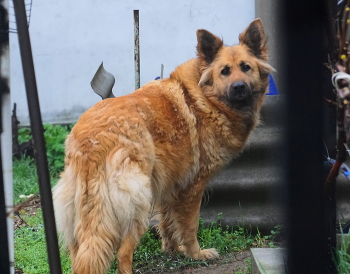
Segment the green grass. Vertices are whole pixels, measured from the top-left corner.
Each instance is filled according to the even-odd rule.
[[[245,262],[246,266],[244,268],[240,267],[238,267],[238,271],[237,271],[233,274],[250,274],[251,272],[251,258],[249,258],[245,260]]]
[[[46,124],[44,126],[44,135],[46,147],[49,171],[51,176],[51,186],[55,185],[58,179],[59,174],[63,170],[64,162],[64,142],[70,130],[71,126],[65,126]],[[17,204],[25,200],[25,198],[20,198],[20,194],[26,196],[39,193],[38,179],[36,171],[35,160],[32,158],[23,156],[18,159],[13,159],[13,169],[14,191],[14,204]],[[18,132],[18,140],[20,144],[29,140],[32,138],[30,128],[20,128]]]
[[[36,170],[36,168],[34,164],[34,160],[30,158],[24,158],[19,159],[14,159],[13,164],[13,180],[14,184],[13,188],[14,196],[13,195],[14,200],[14,204],[17,204],[25,200],[19,196],[22,195],[26,195],[35,194],[39,192],[38,180]]]
[[[43,124],[44,132],[44,137],[45,141],[47,158],[50,172],[54,176],[58,176],[63,169],[64,165],[64,157],[65,151],[64,142],[66,137],[69,133],[71,128],[74,125],[66,126],[47,124]],[[32,138],[31,132],[31,128],[20,128],[18,131],[18,141],[20,144],[29,140]]]
[[[340,248],[336,250],[333,257],[337,270],[339,274],[350,274],[350,255],[348,252],[350,248],[350,232],[349,234],[345,235],[346,237],[343,236],[340,244]]]
[[[39,189],[37,173],[34,159],[29,157],[23,157],[19,159],[14,159],[13,164],[13,183],[14,181],[13,192],[14,204],[17,204],[25,200],[27,198],[21,198],[20,195],[24,195],[27,196],[31,194],[39,194]],[[55,171],[55,175],[51,174],[50,182],[53,187],[58,181],[58,176]]]
[[[255,241],[255,237],[248,231],[242,227],[239,227],[235,230],[231,229],[228,227],[224,228],[221,226],[222,214],[220,213],[216,222],[212,222],[210,226],[206,227],[202,219],[200,219],[199,226],[198,235],[199,243],[203,249],[215,247],[221,255],[229,252],[239,252],[245,250],[251,246],[252,246]]]
[[[49,273],[49,269],[48,262],[44,228],[41,209],[39,209],[36,216],[25,217],[26,222],[31,226],[27,227],[22,227],[16,230],[15,231],[15,239],[14,243],[15,255],[15,269],[21,269],[27,274],[34,274]],[[70,263],[68,258],[68,254],[62,249],[60,253],[61,257],[61,261],[62,269],[64,273],[70,273]]]
[[[15,267],[22,270],[27,274],[41,274],[48,273],[48,263],[45,238],[41,209],[35,216],[22,216],[29,225],[29,227],[21,227],[15,231]],[[133,268],[143,272],[147,271],[160,273],[184,268],[204,266],[208,265],[208,262],[200,261],[196,261],[184,257],[178,254],[167,254],[161,251],[161,240],[149,231],[143,237],[139,245],[134,254],[134,263]],[[233,230],[229,231],[221,228],[219,222],[213,222],[209,227],[205,227],[201,220],[198,235],[201,247],[206,248],[213,247],[217,248],[221,255],[245,250],[254,244],[254,236],[243,229]],[[64,273],[71,273],[69,256],[65,250],[61,247],[61,262]],[[107,273],[115,273],[117,265],[115,260],[112,264],[111,270]],[[236,273],[247,273],[246,269]]]

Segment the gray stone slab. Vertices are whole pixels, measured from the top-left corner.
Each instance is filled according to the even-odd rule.
[[[251,248],[252,258],[252,274],[285,274],[286,272],[287,250],[284,248]]]

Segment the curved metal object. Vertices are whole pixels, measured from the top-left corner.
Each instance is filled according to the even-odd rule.
[[[115,77],[110,73],[104,69],[103,64],[103,62],[102,62],[94,76],[91,82],[91,86],[95,93],[96,93],[102,97],[102,99],[110,98],[114,98],[115,97],[113,93],[112,94],[112,89],[114,85],[115,81]]]

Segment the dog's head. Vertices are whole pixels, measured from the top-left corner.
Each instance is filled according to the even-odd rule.
[[[204,94],[211,100],[223,104],[232,109],[238,109],[242,110],[256,108],[253,106],[261,106],[262,101],[268,85],[268,76],[273,69],[268,63],[268,58],[266,44],[266,39],[261,20],[257,19],[253,21],[239,37],[239,44],[231,47],[224,46],[222,40],[213,34],[203,29],[197,31],[197,36],[198,42],[197,49],[200,66],[201,76],[198,86],[202,87]]]

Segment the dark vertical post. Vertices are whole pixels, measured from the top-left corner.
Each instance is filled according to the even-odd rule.
[[[139,40],[139,10],[134,10],[134,49],[135,77],[135,90],[140,88],[140,59]]]
[[[284,0],[281,6],[281,26],[284,37],[283,49],[282,53],[285,61],[286,73],[283,77],[285,81],[283,85],[286,92],[286,145],[287,153],[286,164],[288,189],[288,208],[287,212],[289,233],[288,238],[288,273],[294,274],[309,273],[327,273],[327,236],[324,229],[326,225],[325,221],[323,188],[324,184],[323,169],[322,165],[323,161],[323,115],[322,111],[323,65],[322,55],[324,34],[323,30],[326,18],[326,0]]]
[[[51,188],[47,160],[40,108],[37,91],[36,81],[29,35],[24,0],[13,0],[16,19],[19,43],[26,90],[32,132],[34,144],[36,164],[39,181],[40,194],[42,206],[48,255],[51,274],[61,274],[62,272],[60,262],[59,252],[56,228],[53,208]]]
[[[0,244],[1,248],[0,257],[0,273],[7,274],[11,273],[10,272],[9,253],[8,242],[7,221],[6,212],[5,199],[4,184],[2,168],[2,157],[0,157],[0,231],[1,229],[0,238]]]
[[[1,55],[0,60],[6,62],[0,62],[0,130],[1,137],[0,138],[0,232],[0,245],[1,249],[0,256],[0,273],[10,274],[10,259],[9,244],[8,235],[9,237],[7,222],[6,209],[5,194],[5,190],[2,155],[1,147],[3,140],[3,125],[2,123],[3,119],[2,115],[3,111],[2,107],[3,105],[5,95],[8,95],[9,91],[9,82],[8,75],[4,75],[4,71],[5,72],[9,73],[9,68],[7,64],[9,60],[9,33],[8,10],[8,3],[4,0],[0,0],[0,53]]]

